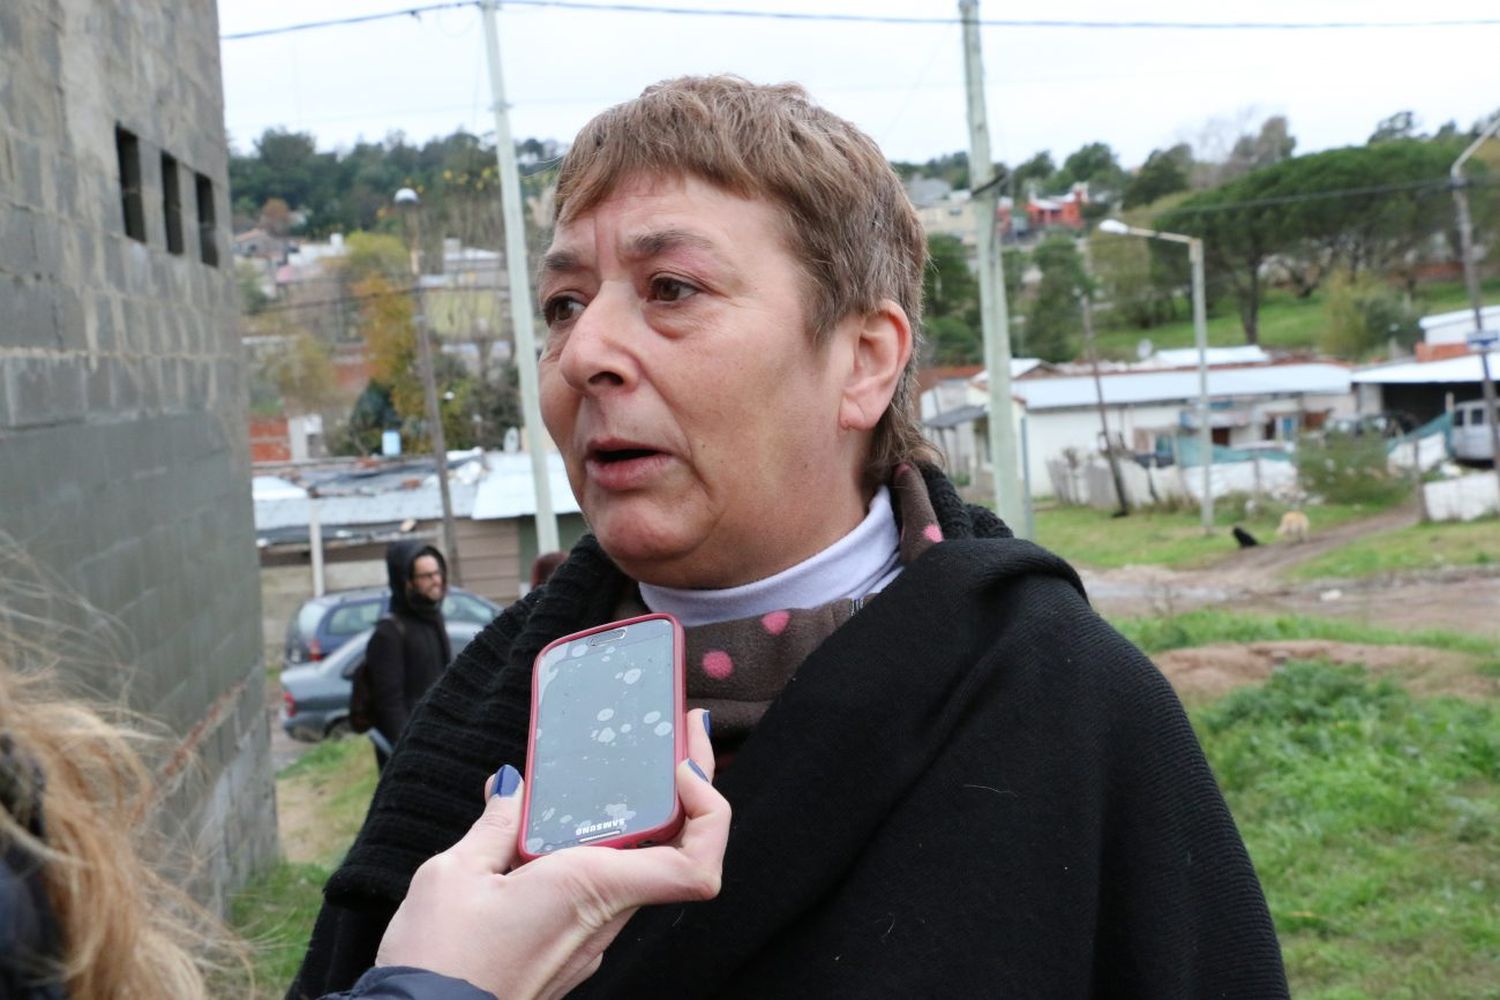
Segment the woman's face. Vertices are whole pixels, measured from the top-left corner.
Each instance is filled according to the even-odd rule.
[[[759,580],[813,555],[851,530],[864,515],[858,476],[866,435],[840,429],[840,402],[849,366],[849,337],[836,336],[816,350],[805,327],[802,299],[806,283],[781,234],[782,212],[769,202],[741,198],[689,177],[625,184],[591,212],[560,227],[543,263],[540,296],[550,332],[539,365],[543,420],[564,457],[574,492],[604,549],[632,578],[665,586],[718,588]]]

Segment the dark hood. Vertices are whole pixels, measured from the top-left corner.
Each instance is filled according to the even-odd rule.
[[[414,607],[408,598],[407,585],[411,578],[413,565],[416,559],[424,555],[430,555],[436,558],[444,574],[445,586],[447,581],[447,567],[445,558],[439,550],[431,545],[417,540],[405,540],[392,543],[387,549],[386,560],[389,586],[391,591],[391,611],[417,617],[429,617],[439,612],[437,607]]]

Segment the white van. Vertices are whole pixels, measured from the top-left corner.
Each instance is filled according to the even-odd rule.
[[[1484,400],[1480,399],[1457,404],[1453,411],[1453,424],[1450,441],[1454,457],[1460,460],[1486,462],[1494,458],[1490,426],[1485,420]],[[1500,408],[1492,413],[1492,419],[1500,419]]]

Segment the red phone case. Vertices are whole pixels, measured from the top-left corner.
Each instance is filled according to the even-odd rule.
[[[518,835],[518,854],[525,863],[546,855],[530,853],[524,846],[531,812],[538,704],[537,673],[547,653],[559,645],[644,621],[658,619],[669,621],[672,625],[673,645],[673,669],[674,767],[687,757],[685,726],[686,701],[685,690],[685,636],[681,624],[669,613],[653,613],[605,624],[558,638],[543,648],[534,660],[531,711],[528,733],[527,762],[525,772],[525,786]],[[667,821],[653,828],[589,843],[590,847],[634,848],[648,842],[661,842],[675,837],[685,820],[681,801],[674,796],[673,810]]]

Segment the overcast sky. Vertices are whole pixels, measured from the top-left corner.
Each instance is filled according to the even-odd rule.
[[[989,27],[982,32],[994,157],[1011,164],[1049,148],[1057,161],[1090,140],[1109,142],[1127,167],[1138,165],[1153,148],[1199,139],[1210,120],[1255,123],[1269,114],[1286,114],[1301,153],[1364,141],[1380,118],[1409,108],[1429,130],[1452,117],[1465,127],[1500,104],[1500,25],[1464,27],[1298,31],[1087,30]],[[800,81],[820,103],[864,127],[892,159],[919,160],[967,147],[960,28],[955,24],[925,26],[802,22],[505,6],[499,18],[514,136],[569,140],[589,117],[664,77],[730,71],[759,82]],[[417,142],[461,128],[481,134],[493,132],[480,14],[462,9],[221,44],[227,127],[231,143],[242,152],[270,125],[311,132],[325,149],[400,131]],[[1027,4],[981,0],[982,18],[1295,21],[1490,18],[1500,16],[1497,0],[1243,0],[1238,4],[1182,0],[1057,0]],[[399,9],[404,0],[217,0],[223,34]],[[666,6],[957,17],[955,0],[644,0]]]

